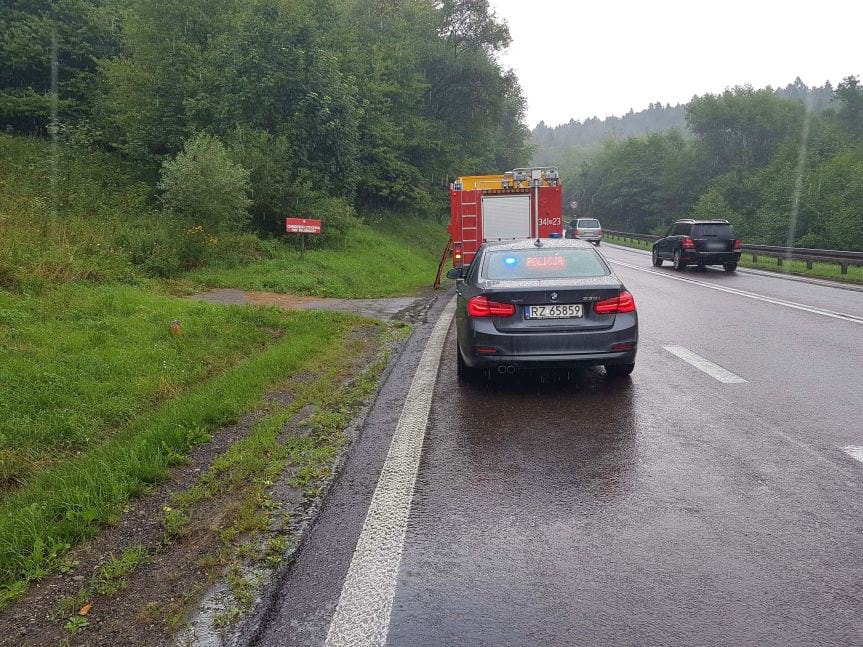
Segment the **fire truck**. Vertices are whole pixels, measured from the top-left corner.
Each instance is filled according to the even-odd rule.
[[[531,238],[546,238],[563,237],[562,194],[559,172],[556,167],[537,167],[533,168],[517,168],[499,175],[473,176],[460,177],[450,185],[451,220],[449,226],[450,242],[442,260],[451,252],[454,268],[471,262],[479,246],[485,241]]]

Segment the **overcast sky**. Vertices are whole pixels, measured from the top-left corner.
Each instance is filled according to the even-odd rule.
[[[862,0],[783,0],[685,0],[490,0],[497,14],[508,22],[514,42],[501,61],[516,71],[528,102],[528,121],[531,128],[542,119],[550,126],[594,116],[603,117],[643,109],[651,102],[673,103],[686,102],[695,94],[721,91],[726,87],[748,83],[757,87],[786,85],[798,76],[809,85],[820,85],[828,79],[835,85],[843,76],[863,74]]]

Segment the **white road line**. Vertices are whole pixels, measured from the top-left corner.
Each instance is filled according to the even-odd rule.
[[[664,349],[722,383],[727,384],[744,383],[748,381],[716,364],[681,346],[663,346]]]
[[[645,268],[618,260],[607,259],[609,262],[639,271],[664,277],[668,279],[686,282],[719,291],[799,310],[863,325],[863,318],[845,313],[832,311],[794,302],[762,295],[734,288],[725,287],[706,282]]]
[[[356,547],[326,639],[326,647],[382,646],[386,642],[398,571],[403,549],[408,518],[442,350],[456,304],[454,298],[444,309],[432,331],[410,387]]]
[[[858,461],[863,462],[863,446],[846,446],[842,448],[842,451],[851,457]]]

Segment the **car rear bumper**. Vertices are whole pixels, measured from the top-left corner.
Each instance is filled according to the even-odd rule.
[[[571,368],[601,365],[619,365],[634,364],[637,351],[635,348],[630,351],[611,353],[603,353],[560,355],[527,355],[523,354],[514,356],[474,357],[472,362],[465,361],[470,366],[478,368],[491,368],[503,365],[512,365],[522,369],[555,368]]]
[[[637,315],[633,313],[616,314],[614,326],[602,330],[586,331],[534,333],[517,332],[502,332],[496,329],[491,319],[478,319],[466,318],[458,338],[465,364],[472,367],[491,367],[503,364],[511,364],[524,367],[552,366],[561,367],[626,364],[634,363],[637,350],[638,332]]]
[[[733,262],[739,262],[741,252],[685,252],[681,255],[684,261],[691,264],[715,265]]]
[[[581,234],[573,237],[579,240],[592,241],[590,242],[602,240],[602,234]]]

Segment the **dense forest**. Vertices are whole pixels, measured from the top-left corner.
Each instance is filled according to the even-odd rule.
[[[729,218],[741,236],[754,243],[863,250],[863,87],[854,76],[845,78],[837,87],[806,88],[800,81],[780,91],[739,87],[695,98],[684,107],[685,128],[653,132],[643,136],[607,141],[601,149],[572,163],[561,162],[567,198],[579,200],[579,213],[599,218],[607,227],[630,231],[662,233],[676,217]]]
[[[260,231],[277,231],[285,214],[325,218],[332,231],[349,226],[359,213],[439,215],[444,211],[446,178],[465,169],[476,172],[518,166],[529,158],[523,96],[515,76],[498,65],[497,55],[511,40],[506,25],[497,20],[485,0],[185,0],[8,0],[0,10],[0,127],[8,132],[60,138],[62,144],[109,152],[143,170],[165,212],[178,220],[217,229],[251,228]]]

